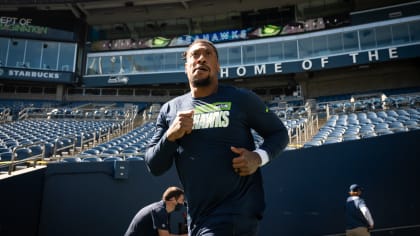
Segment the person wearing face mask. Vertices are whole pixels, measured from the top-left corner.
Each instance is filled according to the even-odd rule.
[[[219,83],[219,75],[221,71],[218,52],[215,46],[210,41],[199,39],[190,44],[184,54],[185,64],[185,70],[190,88],[190,92],[172,99],[163,105],[157,118],[155,133],[150,141],[145,156],[145,160],[149,170],[154,175],[162,175],[175,163],[179,177],[185,191],[185,195],[188,200],[188,229],[190,236],[257,236],[259,223],[262,218],[265,206],[264,192],[261,172],[260,168],[279,156],[288,144],[288,132],[279,117],[269,110],[264,102],[254,93],[246,89]],[[252,130],[256,131],[265,141],[260,145],[256,146]]]
[[[173,236],[179,234],[171,234],[169,229],[170,223],[170,213],[181,210],[184,206],[184,191],[180,188],[173,186],[167,188],[165,192],[163,193],[162,200],[150,204],[140,209],[137,213],[133,218],[124,235],[125,236]],[[186,236],[188,234],[182,234],[182,236]]]

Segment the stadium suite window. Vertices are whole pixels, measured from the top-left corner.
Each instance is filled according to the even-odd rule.
[[[275,61],[282,60],[283,58],[283,43],[279,42],[274,42],[276,43],[269,43],[268,46],[269,58],[270,61]]]
[[[412,42],[415,42],[420,41],[420,21],[415,21],[417,22],[413,22],[409,23],[410,34],[410,38]]]
[[[164,70],[176,70],[177,68],[177,57],[176,53],[165,53],[164,56]]]
[[[219,50],[218,48],[219,57],[219,61],[221,66],[228,66],[228,52],[227,48],[220,48]]]
[[[0,36],[0,66],[4,66],[6,62],[7,49],[9,44],[9,39],[5,38],[1,38]]]
[[[342,35],[341,33],[337,33],[337,34],[328,35],[327,38],[328,42],[328,49],[330,53],[342,52],[343,50]]]
[[[299,39],[298,42],[299,50],[299,54],[300,58],[306,58],[312,56],[312,38],[305,38],[303,39]]]
[[[284,59],[297,59],[297,42],[296,40],[293,40],[289,41],[285,41],[283,44],[284,55]]]
[[[366,49],[375,48],[376,46],[375,32],[374,29],[366,29],[358,31],[361,33],[359,33],[360,39],[361,49]]]
[[[241,63],[241,47],[239,46],[235,47],[232,47],[228,48],[228,61],[229,65],[240,65]]]
[[[256,50],[255,57],[256,57],[255,61],[258,63],[262,63],[269,62],[269,54],[270,56],[268,44],[258,44],[256,45],[255,46]]]
[[[58,62],[58,66],[59,70],[66,71],[74,71],[73,65],[74,63],[76,53],[75,52],[76,48],[75,44],[69,43],[60,43],[60,48]]]
[[[29,67],[32,68],[40,69],[41,67],[41,61],[43,42],[41,41],[36,41],[28,40],[27,42],[27,46],[25,54],[26,67],[29,68]]]
[[[115,56],[106,56],[102,57],[101,63],[100,65],[102,69],[102,73],[105,74],[115,74],[119,72],[120,65],[119,58]]]
[[[58,43],[54,42],[43,43],[43,48],[42,59],[41,64],[43,69],[55,70],[57,69],[58,51]]]
[[[256,55],[255,49],[255,45],[247,45],[243,47],[244,51],[243,49],[244,64],[248,64],[255,63]]]
[[[313,46],[313,56],[317,56],[326,55],[327,53],[327,36],[320,36],[312,38]]]
[[[11,41],[11,45],[9,49],[8,57],[7,66],[12,67],[22,67],[24,63],[25,44],[26,44],[25,40],[19,39],[14,39]]]
[[[410,40],[408,28],[408,24],[397,24],[391,26],[392,30],[393,42],[393,44],[399,44],[408,43]]]
[[[349,51],[357,50],[359,46],[358,47],[358,42],[357,31],[353,31],[351,32],[347,32],[342,34],[343,44],[344,50]]]
[[[383,27],[379,27],[375,28],[377,46],[387,46],[392,44],[391,29],[389,26],[381,26]]]

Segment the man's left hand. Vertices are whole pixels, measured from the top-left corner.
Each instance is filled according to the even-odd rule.
[[[258,153],[250,151],[244,148],[240,148],[234,147],[232,145],[231,149],[233,153],[240,155],[232,159],[232,166],[234,170],[238,175],[243,176],[251,175],[251,174],[255,173],[261,163],[261,159]]]

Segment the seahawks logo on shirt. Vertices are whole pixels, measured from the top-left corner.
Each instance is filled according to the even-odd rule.
[[[197,101],[194,107],[194,122],[193,129],[197,130],[197,129],[220,128],[225,128],[229,126],[229,118],[231,107],[231,102],[218,102],[210,104],[208,103],[202,103]]]

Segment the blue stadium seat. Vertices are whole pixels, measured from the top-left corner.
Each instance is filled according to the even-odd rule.
[[[86,162],[102,162],[103,160],[99,157],[86,157],[81,159],[83,160],[81,161]]]
[[[28,148],[19,148],[18,150],[17,148],[15,152],[17,156],[15,157],[19,160],[28,158],[32,156],[32,150]]]
[[[69,163],[80,162],[83,160],[79,157],[68,157],[64,158],[60,161],[62,162]]]
[[[126,161],[143,161],[145,160],[141,157],[137,156],[132,156],[134,157],[130,157],[126,158]]]
[[[102,160],[104,161],[122,161],[124,160],[120,157],[107,157]]]

